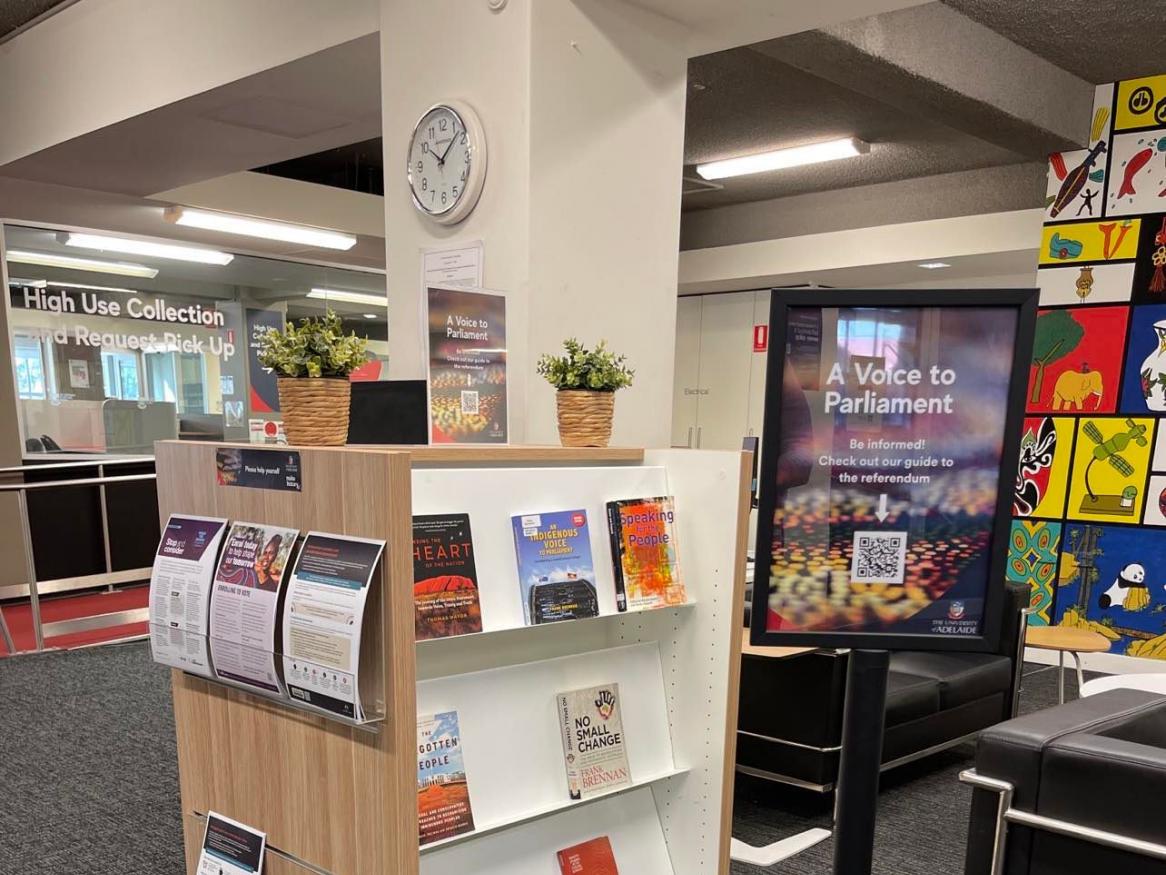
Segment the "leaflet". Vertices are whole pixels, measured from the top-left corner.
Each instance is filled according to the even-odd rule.
[[[213,812],[208,812],[206,830],[195,875],[261,875],[264,861],[266,834]]]
[[[215,676],[220,680],[239,684],[265,692],[283,696],[284,689],[277,670],[276,656],[270,650],[251,647],[223,639],[209,638],[209,643],[211,662]]]
[[[375,568],[385,545],[384,541],[310,532],[306,537],[290,581],[284,608],[283,639],[283,660],[284,676],[291,696],[319,708],[355,719],[364,719],[359,696],[359,660],[363,615]]]
[[[155,662],[208,678],[213,678],[207,647],[208,638],[201,633],[191,632],[178,628],[151,624],[149,628],[152,657]]]
[[[279,597],[284,571],[289,562],[298,530],[237,521],[230,529],[216,573],[210,612],[210,634],[212,638],[272,653],[275,649],[275,630]]]
[[[172,514],[167,521],[156,553],[151,576],[149,622],[153,625],[185,630],[206,635],[208,623],[208,607],[214,570],[227,519]]]

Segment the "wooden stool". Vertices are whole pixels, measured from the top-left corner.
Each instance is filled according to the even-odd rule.
[[[1106,637],[1097,632],[1077,627],[1047,626],[1028,626],[1025,636],[1025,646],[1046,650],[1057,651],[1059,655],[1059,674],[1058,689],[1059,701],[1062,705],[1065,700],[1064,679],[1065,661],[1064,656],[1066,652],[1070,652],[1075,660],[1080,688],[1085,683],[1079,653],[1108,652],[1111,642]]]

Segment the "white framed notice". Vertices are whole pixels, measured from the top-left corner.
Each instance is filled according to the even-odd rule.
[[[227,523],[227,519],[172,514],[165,525],[156,553],[151,576],[149,622],[154,625],[206,635],[208,630],[208,608],[212,580],[220,546]]]
[[[266,834],[246,825],[214,812],[208,812],[206,828],[196,871],[197,875],[262,875],[266,846]]]
[[[460,246],[423,249],[421,258],[422,266],[421,287],[423,291],[432,286],[467,288],[481,288],[484,283],[484,242],[477,240]]]

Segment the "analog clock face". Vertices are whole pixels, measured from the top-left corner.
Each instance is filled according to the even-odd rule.
[[[450,213],[465,197],[474,175],[474,163],[473,146],[462,118],[451,107],[439,105],[431,109],[419,122],[414,132],[410,148],[408,180],[416,206],[430,215],[437,216]]]

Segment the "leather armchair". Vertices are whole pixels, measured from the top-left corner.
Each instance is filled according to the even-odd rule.
[[[1166,874],[1166,821],[1162,816],[1162,800],[1166,799],[1166,697],[1143,691],[1117,689],[1003,723],[981,734],[974,769],[961,774],[961,780],[975,787],[969,828],[965,875],[1095,875],[1100,872],[1127,875]]]

